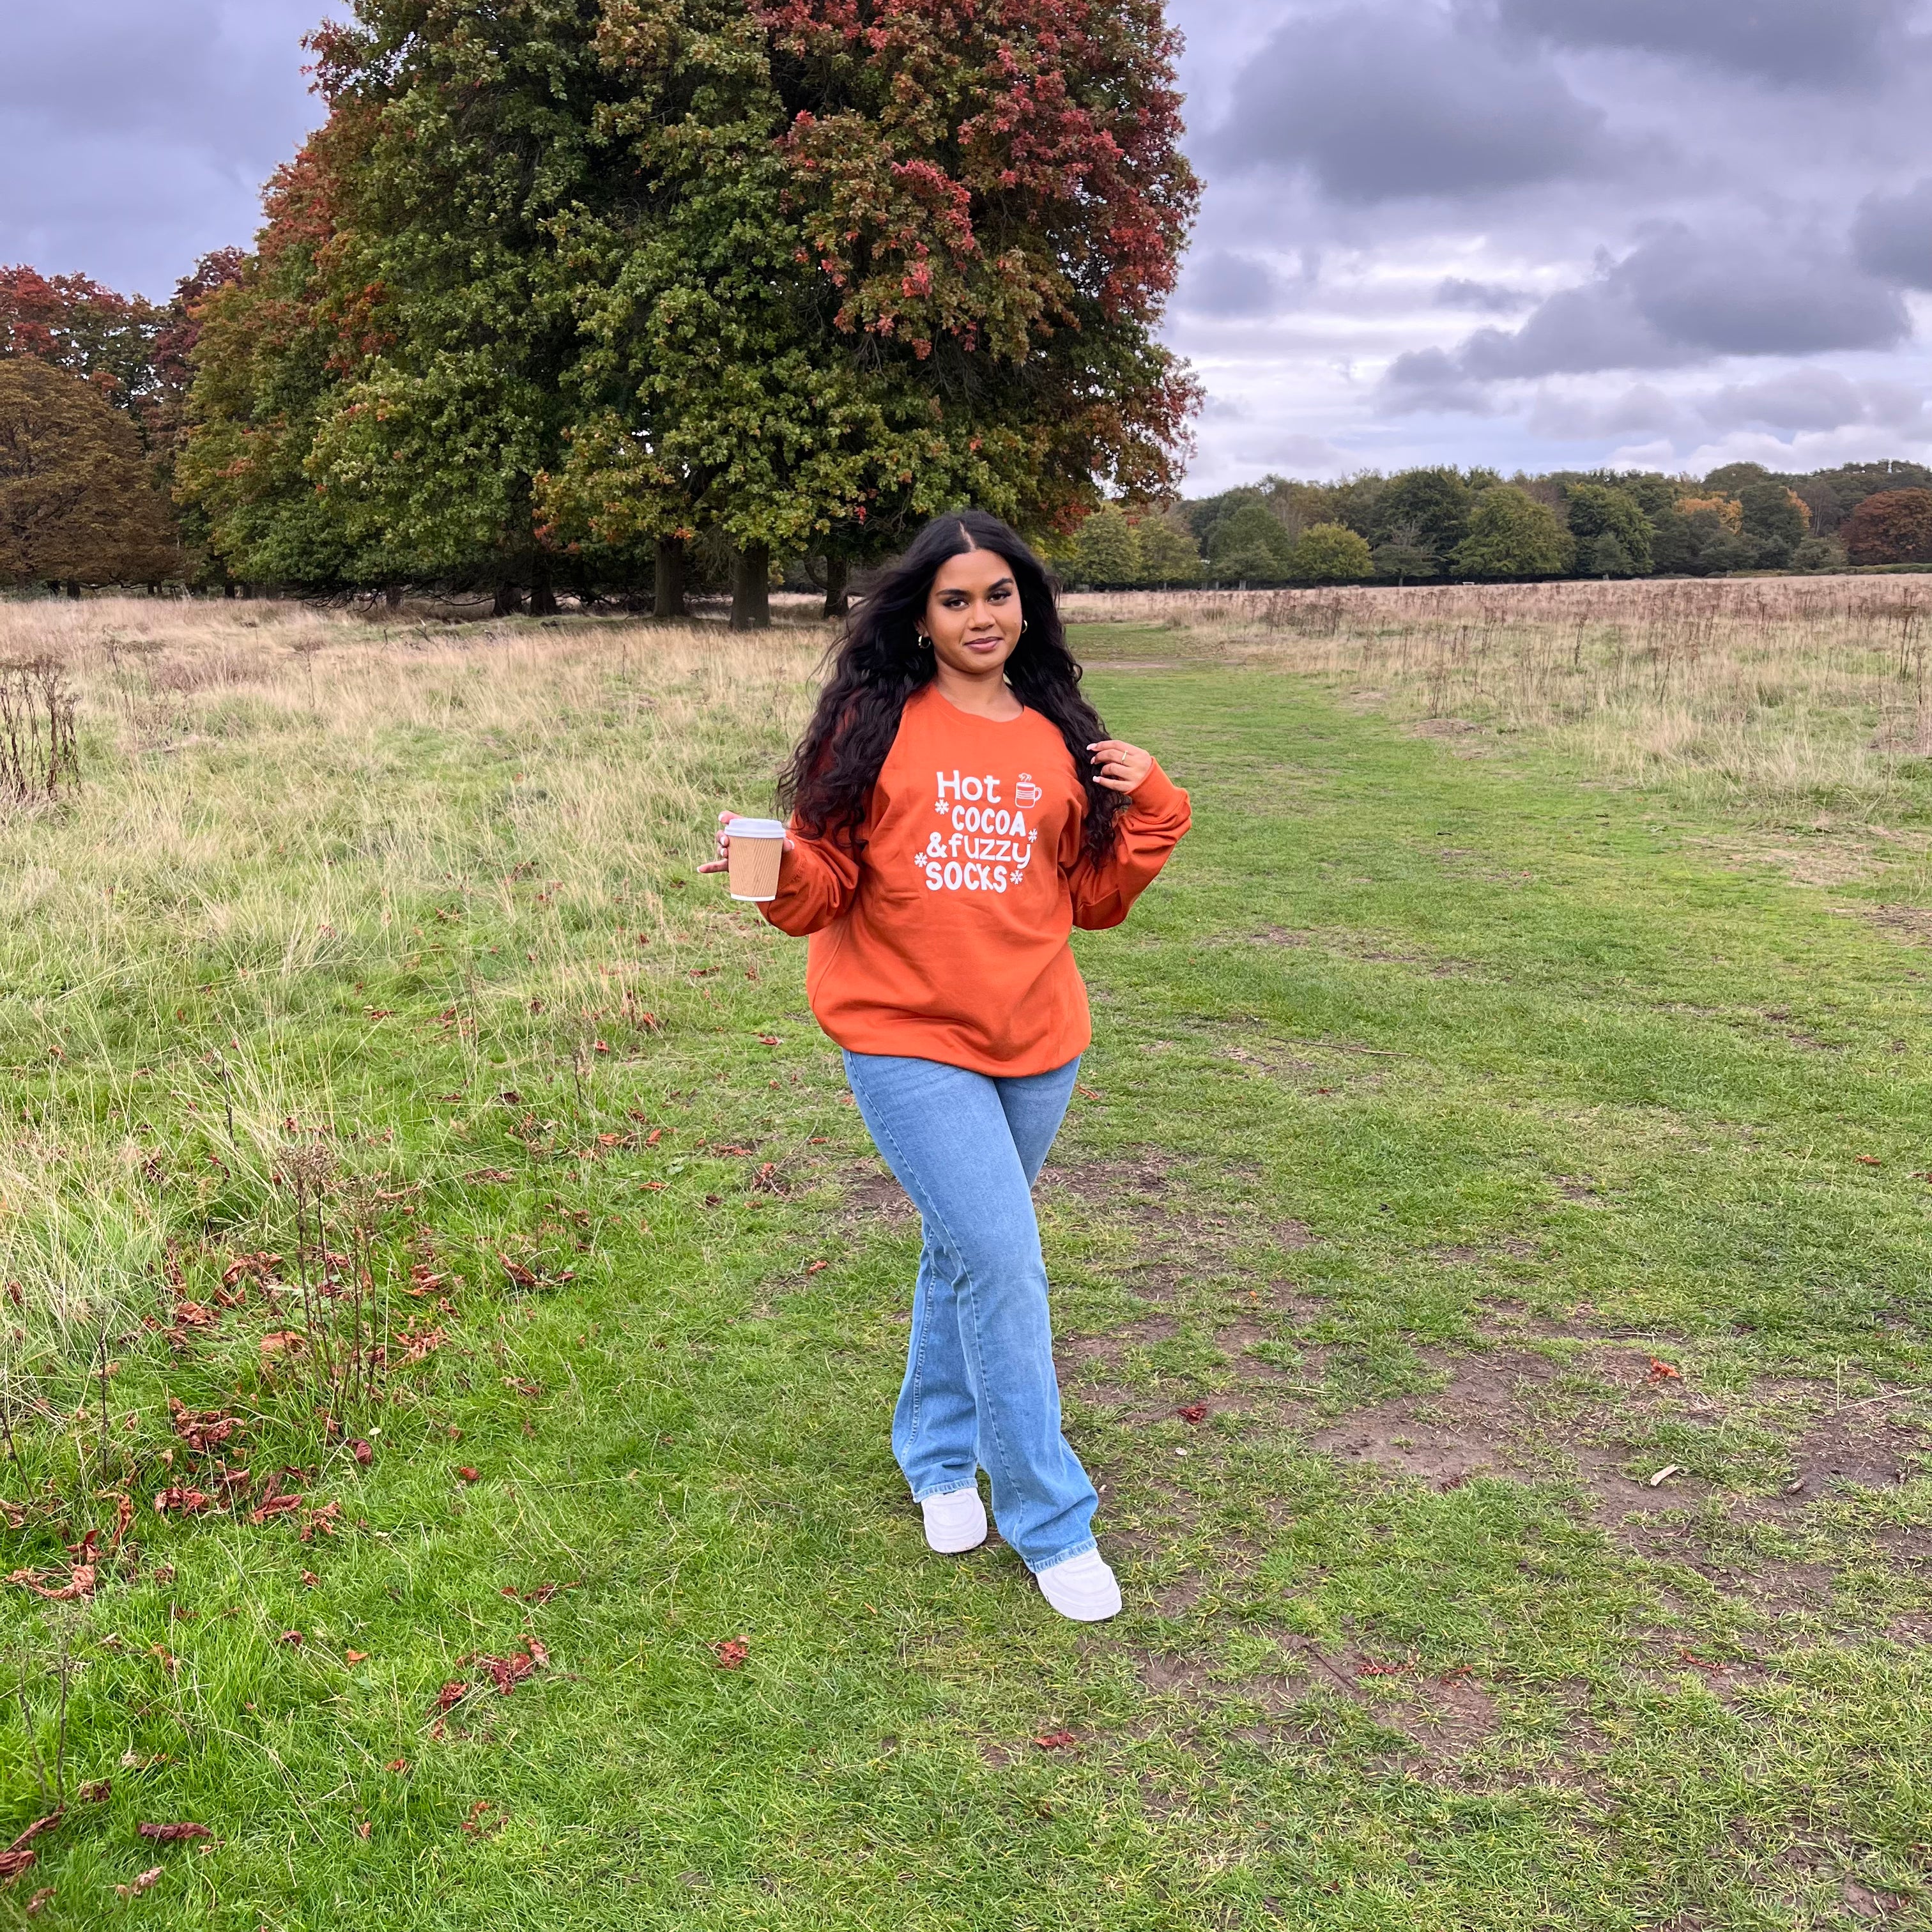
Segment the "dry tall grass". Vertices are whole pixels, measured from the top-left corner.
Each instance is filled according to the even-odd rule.
[[[1932,795],[1932,582],[1920,578],[1838,578],[1236,592],[1134,592],[1069,598],[1070,616],[1170,631],[1180,647],[1322,675],[1411,720],[1456,720],[1545,736],[1598,776],[1624,783],[1666,784],[1731,808],[1777,813],[1821,806],[1870,816],[1924,812]]]
[[[0,1066],[50,1078],[52,1097],[12,1098],[0,1118],[0,1282],[19,1282],[56,1330],[28,1343],[68,1354],[150,1290],[166,1227],[137,1124],[158,1096],[233,1116],[232,1145],[265,1188],[290,1115],[326,1119],[355,1078],[354,1051],[316,1042],[298,1018],[309,975],[336,982],[394,966],[400,927],[435,966],[440,932],[485,908],[520,970],[494,994],[500,1034],[543,1025],[565,1063],[619,976],[673,973],[733,912],[719,897],[670,885],[706,854],[707,823],[722,800],[755,809],[804,715],[823,633],[804,629],[736,638],[720,627],[602,622],[390,627],[296,604],[192,605],[131,599],[0,605],[0,659],[57,657],[79,692],[82,784],[59,804],[0,815]],[[149,1037],[153,1022],[172,1012],[200,1049]]]

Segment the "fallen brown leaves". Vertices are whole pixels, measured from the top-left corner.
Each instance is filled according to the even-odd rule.
[[[470,1660],[487,1672],[500,1695],[507,1695],[525,1678],[548,1663],[548,1654],[544,1646],[533,1636],[524,1636],[525,1650],[502,1656],[477,1655]]]
[[[1038,1748],[1048,1750],[1063,1750],[1073,1748],[1078,1742],[1076,1734],[1070,1731],[1064,1730],[1034,1736],[1033,1742]]]
[[[302,1494],[284,1492],[281,1489],[280,1476],[272,1475],[267,1480],[266,1492],[260,1503],[249,1512],[249,1522],[258,1527],[276,1516],[300,1510],[305,1500]]]
[[[36,1862],[38,1853],[32,1849],[34,1841],[44,1834],[57,1826],[66,1815],[64,1805],[32,1823],[0,1854],[0,1879],[11,1880],[30,1868]]]
[[[70,1566],[66,1583],[56,1588],[47,1580],[58,1573],[46,1570],[20,1569],[10,1573],[8,1582],[28,1589],[38,1596],[50,1602],[79,1602],[92,1597],[98,1585],[98,1567],[93,1561],[78,1562]]]
[[[278,1254],[260,1251],[236,1254],[221,1276],[223,1288],[232,1289],[243,1281],[250,1280],[264,1284],[279,1282],[284,1257]]]
[[[539,1606],[546,1604],[562,1592],[580,1588],[580,1581],[563,1584],[548,1583],[520,1592],[515,1586],[502,1586],[499,1593],[506,1598]]]
[[[448,1343],[448,1336],[446,1330],[439,1327],[413,1333],[406,1329],[398,1334],[395,1340],[404,1347],[405,1362],[412,1363],[422,1360]]]
[[[195,1453],[206,1456],[244,1429],[242,1420],[220,1411],[196,1412],[188,1409],[172,1395],[167,1400],[174,1433]]]
[[[199,1822],[139,1822],[136,1826],[138,1836],[154,1842],[169,1844],[213,1839],[212,1828]]]
[[[172,1485],[156,1493],[152,1506],[158,1514],[166,1515],[171,1510],[182,1516],[199,1514],[211,1506],[212,1497],[200,1490]]]
[[[478,1836],[489,1835],[502,1829],[508,1820],[493,1803],[479,1800],[472,1807],[470,1814],[460,1823],[460,1828],[464,1834]]]
[[[749,1650],[748,1638],[741,1636],[718,1642],[712,1646],[717,1667],[726,1670],[735,1670],[742,1667],[748,1660]]]
[[[156,1866],[140,1874],[130,1883],[116,1886],[116,1896],[122,1898],[140,1896],[158,1883],[164,1875],[164,1868]]]
[[[440,1721],[475,1690],[482,1690],[485,1681],[494,1686],[498,1695],[508,1695],[520,1683],[550,1663],[549,1652],[542,1642],[527,1632],[520,1637],[523,1649],[500,1656],[475,1653],[458,1659],[459,1664],[482,1671],[484,1679],[454,1678],[446,1682],[438,1693],[435,1707],[439,1722],[432,1726],[430,1736],[440,1737],[443,1731]]]

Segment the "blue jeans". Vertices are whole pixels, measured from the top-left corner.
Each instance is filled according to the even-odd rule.
[[[1030,1191],[1071,1099],[1079,1061],[1040,1076],[1000,1078],[923,1059],[860,1054],[846,1052],[844,1061],[857,1106],[879,1151],[920,1213],[925,1231],[904,1385],[894,1414],[892,1448],[916,1501],[975,1487],[978,1466],[989,1474],[994,1521],[1006,1540],[1036,1572],[1092,1549],[1096,1491],[1062,1432],[1060,1395],[1052,1358],[1048,1287]]]

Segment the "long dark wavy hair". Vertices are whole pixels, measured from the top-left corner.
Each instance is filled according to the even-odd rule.
[[[851,616],[830,654],[831,672],[811,721],[779,778],[778,802],[812,836],[842,839],[856,849],[877,778],[897,734],[906,702],[935,676],[935,654],[917,642],[935,575],[946,560],[977,550],[996,552],[1010,567],[1027,626],[1004,672],[1022,702],[1050,720],[1065,740],[1085,794],[1084,849],[1097,859],[1112,850],[1125,798],[1096,782],[1088,746],[1108,735],[1100,718],[1080,692],[1082,669],[1068,648],[1051,580],[1040,559],[1010,526],[986,512],[967,508],[928,521],[899,558],[884,571]]]

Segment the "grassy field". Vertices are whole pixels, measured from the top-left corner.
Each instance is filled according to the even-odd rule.
[[[0,606],[0,656],[59,656],[81,693],[82,790],[65,803],[0,817],[0,1234],[4,1437],[2,1844],[57,1811],[0,1899],[0,1920],[67,1927],[1046,1928],[1713,1928],[1932,1924],[1932,769],[1918,736],[1925,630],[1894,582],[1831,586],[1832,605],[1702,586],[1531,592],[1082,604],[1102,713],[1193,789],[1198,828],[1124,931],[1081,938],[1097,1039],[1041,1196],[1072,1436],[1096,1474],[1127,1612],[1096,1630],[1054,1619],[1009,1551],[931,1557],[887,1449],[917,1238],[802,1001],[802,954],[692,874],[718,801],[753,808],[807,703],[821,638],[586,622],[399,628],[278,606]]]

